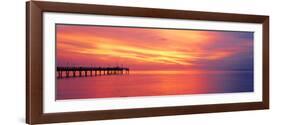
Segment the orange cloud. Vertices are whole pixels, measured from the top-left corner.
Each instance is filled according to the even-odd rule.
[[[130,32],[138,31],[140,28],[126,28],[128,35],[127,37],[126,34],[117,32],[110,34],[106,31],[100,31],[101,36],[90,32],[95,31],[96,26],[92,26],[93,31],[83,30],[85,26],[81,26],[80,29],[81,30],[73,31],[71,29],[67,30],[67,26],[64,26],[62,31],[58,26],[57,39],[57,47],[58,51],[64,53],[57,54],[60,56],[73,54],[73,58],[79,59],[79,55],[84,55],[89,57],[89,60],[95,60],[96,63],[102,58],[109,58],[106,60],[114,62],[114,59],[121,59],[127,63],[148,64],[163,65],[176,65],[189,66],[194,65],[195,61],[204,59],[207,60],[215,60],[227,57],[232,55],[236,51],[232,51],[225,49],[215,49],[209,50],[205,48],[213,44],[222,37],[219,33],[210,31],[182,30],[158,29],[148,29],[139,31],[138,34],[144,36],[148,33],[150,37],[146,38],[145,37],[137,39],[139,36],[134,34],[130,36]],[[109,27],[104,27],[105,29]],[[119,27],[114,27],[117,29]],[[74,52],[76,57],[74,57]]]

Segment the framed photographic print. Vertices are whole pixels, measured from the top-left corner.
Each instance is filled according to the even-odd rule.
[[[269,17],[261,15],[251,15],[161,9],[126,7],[82,4],[31,1],[26,4],[27,15],[26,26],[27,41],[26,56],[26,122],[30,124],[81,121],[141,117],[203,113],[250,110],[269,109]]]

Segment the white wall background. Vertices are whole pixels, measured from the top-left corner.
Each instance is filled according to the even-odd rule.
[[[93,121],[89,122],[63,123],[61,125],[86,125],[90,124],[101,125],[148,125],[152,124],[171,125],[182,125],[186,124],[203,125],[236,125],[253,124],[257,125],[272,124],[280,124],[281,108],[281,100],[279,94],[281,97],[281,55],[281,39],[280,35],[281,25],[281,3],[277,0],[236,0],[232,1],[226,0],[78,0],[58,0],[56,1],[88,3],[98,4],[131,6],[174,9],[206,11],[225,12],[235,13],[258,14],[270,15],[270,47],[271,57],[270,61],[271,67],[270,75],[271,85],[271,110],[250,111],[219,113],[188,115],[159,117],[141,118],[115,120]],[[18,125],[25,124],[25,43],[25,0],[6,0],[1,2],[0,7],[0,23],[0,60],[0,81],[0,97],[1,101],[0,106],[0,125]]]

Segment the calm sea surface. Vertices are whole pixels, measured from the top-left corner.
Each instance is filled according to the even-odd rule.
[[[122,97],[149,96],[174,95],[193,94],[223,93],[242,92],[253,92],[253,72],[249,71],[212,71],[194,72],[172,71],[167,72],[159,71],[136,71],[129,74],[117,75],[112,75],[87,77],[83,77],[67,78],[57,79],[56,86],[56,99],[60,100],[65,99],[74,99],[97,98]]]

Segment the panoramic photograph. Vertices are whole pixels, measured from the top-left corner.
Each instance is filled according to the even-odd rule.
[[[130,97],[162,96],[204,94],[233,93],[250,92],[254,92],[253,77],[253,50],[254,32],[202,30],[137,27],[106,26],[90,25],[56,24],[56,100],[81,99],[113,98]]]

